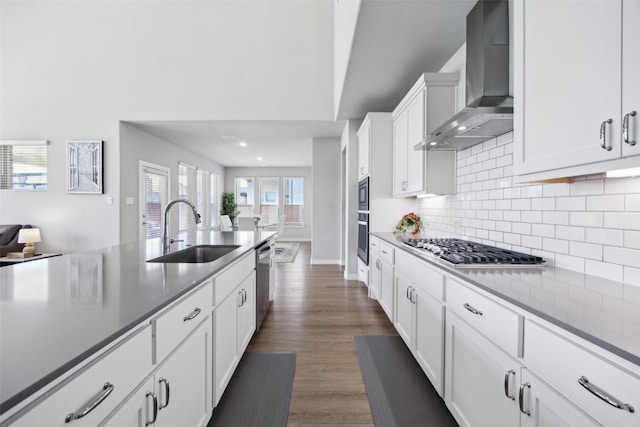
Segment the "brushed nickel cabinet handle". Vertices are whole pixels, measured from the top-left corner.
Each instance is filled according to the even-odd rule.
[[[510,382],[509,380],[511,375],[515,375],[516,374],[515,370],[511,369],[505,373],[504,380],[504,392],[506,396],[507,397],[512,400],[515,400],[515,396],[512,394],[510,394],[510,390],[509,384],[510,386]]]
[[[601,123],[600,130],[600,142],[601,148],[607,151],[611,151],[612,147],[610,144],[607,144],[606,137],[606,128],[607,124],[611,124],[612,123],[612,119],[607,119]]]
[[[468,303],[464,303],[463,306],[466,309],[474,314],[482,316],[483,315],[482,311],[479,310],[475,308]]]
[[[531,413],[529,410],[525,410],[524,407],[524,389],[527,388],[531,388],[531,384],[527,382],[528,383],[525,383],[520,386],[519,395],[519,407],[520,411],[530,417]]]
[[[635,112],[637,111],[632,111],[629,113],[625,114],[624,118],[623,119],[623,124],[622,129],[623,127],[623,138],[624,142],[632,146],[636,144],[636,140],[630,140],[629,133],[629,118],[631,117],[635,117],[637,113]]]
[[[599,387],[589,382],[588,378],[582,375],[578,380],[579,384],[594,395],[608,404],[617,408],[629,411],[630,413],[634,413],[635,411],[634,407],[628,403],[624,403],[612,396],[608,393]]]
[[[160,383],[158,384],[164,384],[164,388],[165,396],[166,396],[164,404],[160,404],[159,409],[160,410],[167,407],[169,405],[170,399],[170,385],[168,380],[164,378],[160,378],[158,382]]]
[[[153,407],[153,418],[151,419],[147,419],[145,425],[145,427],[150,425],[156,422],[159,409],[158,405],[158,401],[157,397],[155,393],[151,391],[147,391],[146,396],[147,401],[149,397],[152,397]]]
[[[82,418],[87,415],[104,401],[108,396],[115,388],[113,384],[108,382],[103,385],[102,390],[82,406],[82,409],[68,414],[65,418],[65,423]]]
[[[196,307],[193,311],[193,312],[183,318],[183,321],[186,321],[191,320],[198,316],[200,314],[201,310],[200,308]]]

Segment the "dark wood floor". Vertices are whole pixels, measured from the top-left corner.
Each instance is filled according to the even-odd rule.
[[[288,422],[288,426],[346,425],[357,426],[374,426],[352,339],[353,334],[394,334],[395,330],[377,302],[367,297],[367,289],[357,282],[344,280],[341,266],[313,266],[309,264],[311,249],[310,244],[302,243],[294,263],[276,263],[276,280],[274,300],[260,330],[254,337],[248,351],[293,351],[297,353],[296,366]]]

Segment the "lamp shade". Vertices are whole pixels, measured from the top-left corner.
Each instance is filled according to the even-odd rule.
[[[19,230],[18,243],[34,243],[41,242],[40,231],[36,228],[24,228]]]

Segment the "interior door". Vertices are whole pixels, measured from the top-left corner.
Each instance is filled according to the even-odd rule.
[[[169,169],[162,166],[140,161],[139,164],[139,213],[140,217],[139,234],[139,241],[144,241],[149,239],[162,237],[163,227],[163,210],[169,200]]]

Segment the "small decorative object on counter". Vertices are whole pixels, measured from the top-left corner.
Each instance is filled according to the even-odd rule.
[[[255,216],[253,217],[254,223],[257,226],[259,223],[261,219],[260,216]]]
[[[410,212],[402,217],[394,232],[397,234],[410,234],[413,236],[417,236],[420,234],[421,228],[423,224],[420,217],[416,214],[414,212]]]

